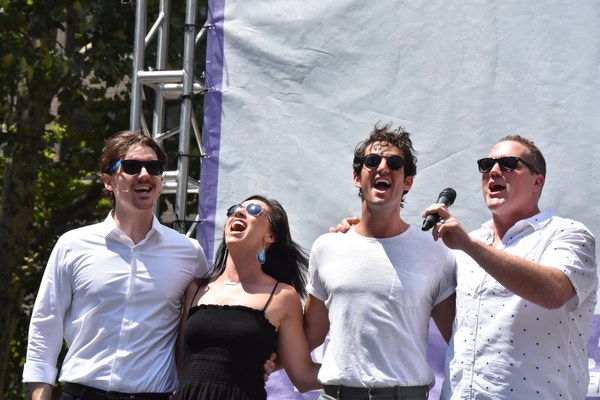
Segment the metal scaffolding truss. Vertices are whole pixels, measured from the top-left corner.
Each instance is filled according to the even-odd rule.
[[[187,0],[186,7],[182,66],[181,70],[166,70],[169,39],[169,29],[171,14],[171,0],[160,0],[157,19],[148,31],[147,10],[148,0],[136,0],[131,103],[130,128],[132,132],[142,132],[151,137],[161,144],[165,139],[178,135],[179,141],[176,171],[166,171],[163,176],[163,194],[175,194],[174,214],[177,221],[185,221],[187,197],[188,193],[198,193],[200,189],[200,181],[189,176],[190,148],[191,131],[193,131],[202,158],[204,154],[202,147],[202,133],[193,109],[193,96],[207,91],[202,81],[194,75],[194,58],[196,46],[203,38],[210,27],[206,25],[202,27],[197,34],[197,0]],[[166,101],[172,99],[181,99],[180,126],[165,132]],[[156,39],[156,65],[152,68],[145,68],[146,53],[149,44]],[[144,93],[153,93],[154,97],[146,95],[146,102],[154,98],[154,104],[149,104],[152,117],[151,132],[142,111]],[[199,221],[197,217],[188,230],[186,223],[175,224],[175,228],[182,233],[192,234]],[[124,6],[132,0],[122,0]]]

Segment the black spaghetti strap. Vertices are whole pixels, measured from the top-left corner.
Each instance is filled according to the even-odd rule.
[[[279,283],[280,282],[277,282],[274,287],[269,298],[262,311],[263,312],[265,312],[272,299],[277,287]]]
[[[196,296],[199,291],[199,289],[203,286],[199,285],[198,286],[194,295],[191,300],[190,305],[190,310],[193,306],[192,303]]]

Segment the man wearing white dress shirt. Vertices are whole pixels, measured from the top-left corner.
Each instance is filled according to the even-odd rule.
[[[162,189],[162,173],[168,157],[157,143],[146,136],[123,132],[110,139],[104,148],[100,163],[103,181],[113,208],[104,222],[70,231],[59,239],[49,259],[32,314],[26,363],[22,380],[30,384],[33,400],[48,400],[57,375],[57,360],[64,338],[69,348],[58,379],[66,384],[61,399],[102,400],[168,400],[177,383],[174,347],[184,291],[192,280],[205,274],[207,270],[206,258],[198,242],[160,224],[153,214],[153,207]]]
[[[462,251],[457,253],[457,305],[455,325],[447,356],[446,377],[440,399],[492,399],[496,400],[569,399],[584,400],[589,380],[587,344],[595,308],[598,282],[596,267],[594,237],[582,223],[556,216],[553,210],[540,211],[538,203],[546,175],[545,160],[538,148],[530,141],[519,136],[509,136],[500,140],[491,150],[488,157],[478,160],[479,169],[482,174],[482,192],[493,218],[469,236],[445,206],[439,204],[429,207],[423,215],[438,213],[442,219],[432,232],[436,240],[441,237],[448,247]]]

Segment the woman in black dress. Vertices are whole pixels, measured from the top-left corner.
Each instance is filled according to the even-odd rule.
[[[264,384],[264,365],[274,351],[297,389],[302,392],[320,388],[317,376],[320,365],[313,363],[303,329],[303,317],[300,296],[305,296],[305,274],[308,262],[305,252],[291,239],[286,212],[277,201],[258,196],[253,196],[228,209],[223,241],[218,249],[213,268],[207,277],[191,283],[186,292],[185,306],[178,342],[178,364],[182,367],[179,387],[173,400],[250,400],[267,399]]]

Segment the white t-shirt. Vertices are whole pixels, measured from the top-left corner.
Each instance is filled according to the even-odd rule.
[[[324,384],[358,387],[378,387],[434,385],[434,375],[426,361],[429,321],[432,308],[455,292],[455,259],[453,253],[440,242],[435,242],[430,234],[411,226],[399,236],[382,239],[367,238],[359,235],[353,230],[345,234],[326,234],[318,238],[311,249],[308,290],[311,295],[324,302],[328,309],[330,324],[330,340],[327,346],[318,379]]]
[[[550,310],[529,302],[507,290],[465,253],[457,252],[458,274],[456,327],[447,353],[446,376],[440,399],[518,400],[547,399],[581,400],[585,398],[589,379],[587,346],[595,307],[598,282],[595,257],[595,239],[588,229],[581,223],[556,216],[552,210],[547,210],[531,218],[518,222],[506,233],[498,249],[539,264],[559,269],[568,276],[576,291],[576,295],[559,309]],[[490,245],[494,239],[490,221],[470,235]]]

